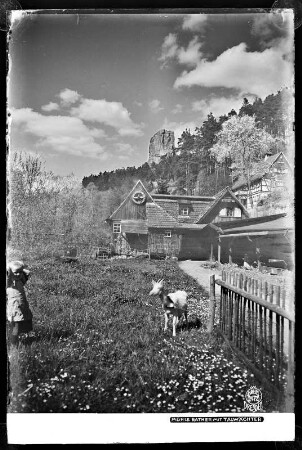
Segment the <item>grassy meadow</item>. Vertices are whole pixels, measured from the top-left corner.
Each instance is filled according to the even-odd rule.
[[[210,412],[243,412],[245,391],[252,385],[261,386],[254,377],[216,335],[209,336],[206,332],[209,307],[208,295],[196,281],[182,272],[174,261],[124,260],[97,261],[92,259],[82,260],[75,263],[63,263],[52,258],[29,262],[32,276],[27,285],[28,298],[34,317],[34,336],[23,336],[18,348],[8,349],[9,355],[10,400],[7,412],[91,412],[95,413]],[[176,338],[172,338],[172,323],[167,333],[163,332],[164,316],[159,297],[148,297],[152,279],[164,278],[167,290],[171,292],[178,289],[186,290],[188,294],[189,312],[189,330],[180,321]],[[271,394],[262,389],[264,411],[268,412],[276,409],[275,401]]]

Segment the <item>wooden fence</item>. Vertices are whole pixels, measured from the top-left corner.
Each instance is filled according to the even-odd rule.
[[[211,275],[210,288],[210,317],[208,331],[212,331],[214,323],[216,302],[215,295],[215,284],[221,286],[221,291],[218,316],[219,320],[218,329],[236,352],[240,355],[247,365],[261,380],[266,382],[278,392],[285,393],[286,410],[293,413],[294,375],[294,330],[295,322],[294,315],[283,308],[283,302],[278,289],[275,304],[271,302],[272,296],[268,295],[269,301],[259,296],[259,291],[248,292],[242,275],[239,279],[237,287],[231,284],[224,273],[221,280],[215,280],[215,276]]]
[[[294,312],[294,288],[290,289],[284,285],[270,283],[260,278],[257,279],[250,275],[248,270],[246,274],[244,274],[237,270],[223,270],[221,278],[227,283],[233,286],[238,287],[249,293],[269,302],[270,303],[275,304],[292,313]]]

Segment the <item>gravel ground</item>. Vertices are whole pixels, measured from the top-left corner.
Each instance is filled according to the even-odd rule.
[[[182,270],[193,278],[197,280],[200,285],[209,293],[210,287],[210,276],[214,274],[216,279],[221,278],[221,271],[216,269],[212,269],[201,266],[205,261],[187,260],[184,261],[180,261],[179,264],[180,269]],[[219,295],[218,289],[216,289],[216,294]]]

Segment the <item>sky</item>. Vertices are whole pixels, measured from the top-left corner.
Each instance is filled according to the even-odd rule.
[[[124,167],[139,166],[147,161],[150,138],[159,130],[164,128],[175,132],[175,144],[185,128],[195,132],[195,127],[200,127],[211,111],[217,118],[235,108],[237,112],[246,96],[251,102],[257,97],[263,98],[285,87],[292,87],[294,79],[293,66],[293,17],[291,11],[281,11],[274,13],[227,13],[203,14],[198,14],[47,14],[17,11],[12,13],[9,47],[8,106],[9,118],[9,143],[11,152],[22,151],[41,155],[47,170],[59,175],[75,174],[79,178]]]

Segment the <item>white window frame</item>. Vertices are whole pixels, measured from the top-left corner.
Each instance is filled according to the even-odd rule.
[[[234,207],[226,207],[222,209],[221,209],[219,213],[219,216],[222,217],[241,217],[241,212],[240,208]],[[240,211],[240,215],[237,215],[239,211]]]
[[[227,207],[226,210],[226,217],[234,217],[234,212],[235,214],[234,207]]]
[[[114,222],[113,225],[113,233],[121,233],[121,223],[119,222]],[[118,230],[115,229],[118,228]]]
[[[183,216],[189,216],[189,207],[187,206],[181,206],[180,209],[180,215]]]
[[[165,230],[164,235],[164,237],[169,238],[173,237],[172,236],[172,234],[171,230]]]
[[[234,217],[239,218],[243,217],[242,216],[242,212],[240,208],[236,207],[234,209]]]

